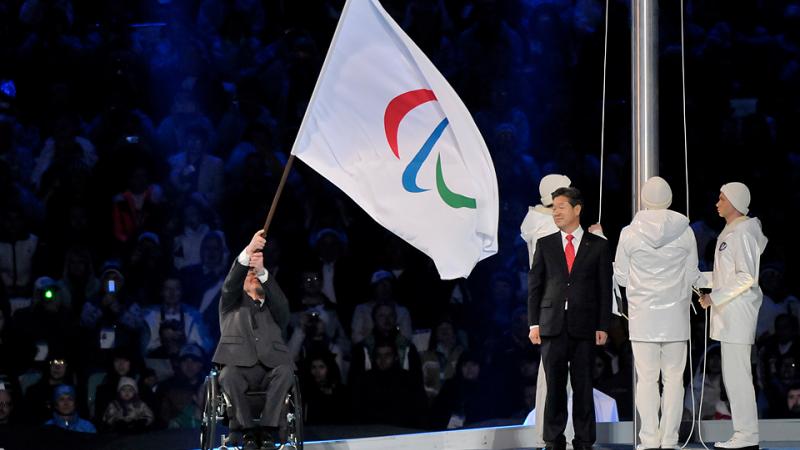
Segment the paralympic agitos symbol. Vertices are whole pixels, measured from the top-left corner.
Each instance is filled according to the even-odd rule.
[[[437,100],[433,91],[426,89],[419,89],[400,94],[391,100],[386,108],[384,118],[385,133],[389,145],[395,156],[399,159],[398,138],[398,128],[403,118],[416,107],[428,102]],[[424,162],[430,155],[434,146],[441,136],[449,123],[446,116],[436,127],[417,153],[405,168],[402,177],[402,185],[407,192],[414,193],[421,193],[430,190],[420,187],[417,183],[417,176]],[[442,170],[441,154],[438,154],[436,164],[436,185],[437,191],[444,203],[453,208],[476,208],[476,200],[450,190],[446,184]]]

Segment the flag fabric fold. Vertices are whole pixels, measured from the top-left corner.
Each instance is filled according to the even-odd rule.
[[[376,221],[432,258],[442,279],[465,278],[479,261],[496,253],[499,205],[496,175],[487,147],[465,105],[437,69],[376,0],[347,0],[292,151],[299,158],[346,193]]]

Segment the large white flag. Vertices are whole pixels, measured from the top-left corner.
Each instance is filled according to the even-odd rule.
[[[432,258],[442,279],[467,277],[477,262],[497,252],[498,190],[493,165],[485,143],[463,102],[430,61],[381,6],[378,0],[347,0],[294,146],[292,153],[340,188],[378,222]]]

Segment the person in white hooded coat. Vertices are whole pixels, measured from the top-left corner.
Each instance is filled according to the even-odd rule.
[[[528,246],[529,267],[532,266],[537,241],[541,238],[559,231],[553,219],[553,204],[552,193],[561,187],[570,187],[571,181],[567,176],[558,174],[549,174],[541,179],[539,186],[541,204],[530,208],[520,227],[521,231],[521,236]],[[544,437],[543,439],[544,406],[547,393],[544,370],[544,365],[540,360],[536,389],[535,407],[534,433],[537,441],[532,444],[537,447],[545,447]],[[566,438],[571,439],[572,435]]]
[[[712,292],[703,296],[699,301],[704,308],[711,307],[711,338],[721,342],[721,352],[723,383],[729,398],[734,434],[728,441],[715,443],[715,449],[758,449],[759,438],[757,408],[751,369],[751,349],[754,344],[758,314],[763,295],[759,286],[760,257],[769,241],[762,232],[760,220],[747,216],[751,197],[747,186],[737,181],[721,186],[717,208],[719,215],[726,220],[726,225],[717,239],[712,280]]]
[[[615,259],[614,276],[618,285],[626,288],[629,316],[629,329],[637,377],[636,394],[636,408],[641,417],[640,448],[677,448],[683,401],[683,376],[687,355],[687,343],[690,333],[689,315],[692,287],[700,277],[696,241],[687,217],[669,209],[672,199],[671,189],[663,178],[653,176],[644,184],[641,195],[642,205],[647,209],[637,212],[631,223],[621,231]],[[663,394],[659,396],[659,374],[663,382]],[[659,406],[662,414],[659,420]]]

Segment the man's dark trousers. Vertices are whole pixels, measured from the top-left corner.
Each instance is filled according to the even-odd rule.
[[[261,427],[278,427],[285,396],[293,384],[294,380],[293,368],[288,365],[281,365],[271,369],[259,363],[251,367],[225,366],[221,371],[219,381],[223,390],[230,398],[231,403],[235,406],[235,420],[237,427],[230,427],[242,429],[255,428],[256,424],[245,392],[249,390],[266,390],[266,398],[259,423]]]
[[[551,443],[557,448],[563,448],[566,444],[564,434],[568,418],[567,399],[567,377],[568,369],[573,391],[572,418],[575,435],[573,442],[574,447],[590,447],[596,439],[596,427],[593,400],[593,383],[590,371],[585,368],[593,366],[595,341],[588,339],[579,339],[570,336],[564,331],[556,336],[541,336],[541,351],[547,384],[547,394],[545,406],[543,437],[547,443]]]

